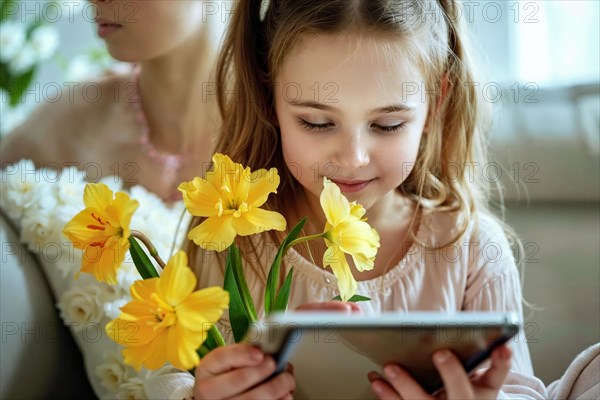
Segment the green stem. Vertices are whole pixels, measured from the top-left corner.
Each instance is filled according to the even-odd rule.
[[[150,240],[146,235],[139,231],[135,230],[131,230],[130,233],[131,236],[136,238],[142,242],[147,249],[149,253],[157,262],[162,269],[164,269],[165,265],[164,261],[160,257],[156,249]]]
[[[218,346],[223,346],[227,345],[223,337],[217,327],[213,324],[209,331],[209,335],[211,335],[215,341]]]
[[[207,355],[210,351],[210,349],[204,345],[201,345],[197,350],[198,355],[202,358]]]
[[[284,249],[283,254],[284,254],[284,256],[288,249],[298,244],[316,239],[327,238],[329,232],[324,232],[320,234],[311,235],[298,238],[290,242]]]

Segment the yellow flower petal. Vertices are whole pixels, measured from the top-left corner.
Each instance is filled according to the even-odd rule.
[[[270,170],[262,169],[253,172],[250,176],[251,183],[249,189],[247,200],[248,204],[258,207],[262,206],[267,200],[270,193],[277,193],[277,188],[280,182],[280,178],[276,168],[271,168]]]
[[[334,226],[342,222],[350,213],[350,204],[346,198],[342,195],[338,186],[327,178],[324,178],[324,188],[321,193],[320,200],[321,206],[325,214],[328,223]]]
[[[203,248],[221,251],[233,243],[236,235],[246,236],[272,229],[285,230],[285,219],[280,215],[275,213],[262,210],[258,208],[265,203],[270,193],[275,193],[279,182],[279,177],[275,168],[268,171],[264,169],[253,172],[248,168],[232,161],[228,156],[217,153],[213,155],[213,169],[206,174],[206,179],[197,178],[193,181],[180,185],[180,189],[183,193],[186,207],[192,215],[208,217],[208,219],[189,233],[188,237]]]
[[[338,246],[333,245],[328,247],[323,257],[323,265],[331,268],[338,281],[338,287],[340,291],[340,296],[342,301],[346,301],[352,297],[356,292],[357,288],[357,284],[350,270],[350,268],[346,260],[345,255]]]
[[[257,233],[265,231],[272,230],[284,231],[286,227],[286,221],[284,217],[280,214],[274,211],[265,210],[258,208],[254,208],[249,211],[243,214],[241,218],[245,218],[248,222],[257,227]]]
[[[195,350],[206,340],[206,334],[197,333],[193,336],[194,340],[190,340],[185,330],[177,326],[169,330],[167,338],[167,356],[170,363],[177,368],[183,370],[189,370],[199,363],[200,359]]]
[[[160,277],[137,281],[131,286],[132,301],[122,307],[120,316],[105,327],[109,338],[127,347],[123,352],[126,363],[139,370],[142,366],[149,369],[158,369],[167,362],[181,369],[190,369],[200,361],[195,351],[206,338],[208,330],[222,315],[223,311],[229,305],[229,294],[220,288],[215,287],[191,293],[196,280],[187,263],[187,256],[182,252],[178,252],[169,261]],[[168,301],[179,304],[170,305]]]
[[[376,255],[379,244],[379,236],[375,230],[370,227],[370,225],[363,221],[353,221],[355,222],[341,224],[336,230],[339,234],[341,241],[338,243],[344,252],[351,254],[356,254],[361,253],[371,257]]]
[[[169,261],[165,267],[158,285],[157,291],[160,297],[168,304],[174,307],[178,305],[191,294],[196,286],[197,278],[187,265],[188,261],[187,256],[184,251],[178,251]]]
[[[218,188],[214,186],[207,181],[197,177],[193,181],[181,183],[177,189],[182,192],[184,203],[191,215],[202,217],[208,217],[216,215],[216,211],[215,206],[221,198]]]
[[[130,234],[129,225],[133,214],[138,206],[138,202],[129,198],[125,193],[117,192],[113,200],[112,191],[104,184],[89,184],[85,185],[84,200],[87,208],[80,212],[67,223],[63,229],[63,234],[72,242],[75,247],[83,250],[83,256],[81,272],[91,273],[100,281],[116,284],[117,270],[121,265],[129,248],[128,238]]]
[[[203,248],[208,250],[223,251],[232,244],[236,235],[236,231],[233,227],[233,216],[224,216],[220,218],[216,217],[210,217],[199,225],[190,231],[188,235],[189,239],[194,241],[195,244]]]
[[[210,328],[209,323],[217,320],[221,317],[222,309],[227,308],[229,303],[229,293],[219,287],[210,287],[198,291],[192,294],[176,308],[179,321],[185,328],[198,330]]]
[[[113,193],[108,186],[102,183],[90,183],[86,184],[83,197],[86,208],[94,208],[102,210],[103,209],[112,202],[113,197]]]
[[[325,267],[329,266],[338,278],[338,284],[341,298],[346,301],[355,293],[357,286],[347,261],[345,253],[353,257],[355,266],[358,271],[369,270],[373,268],[376,254],[380,244],[379,234],[363,219],[365,208],[355,202],[350,203],[342,194],[339,187],[324,177],[324,188],[320,197],[321,204],[327,220],[324,230],[326,237],[325,241],[328,248],[325,253],[323,263]]]
[[[111,321],[106,325],[105,330],[109,338],[115,342],[127,347],[142,347],[154,340],[156,333],[152,328],[152,326],[145,323],[140,323],[136,321],[130,321],[119,318]]]
[[[138,300],[149,300],[153,293],[157,291],[159,280],[159,278],[149,278],[151,279],[138,280],[134,282],[130,288],[130,292],[133,299]]]
[[[123,354],[125,363],[131,365],[138,371],[143,366],[148,369],[158,369],[164,365],[167,361],[167,336],[164,334],[159,334],[154,339],[143,346],[131,346],[124,349],[122,353]]]

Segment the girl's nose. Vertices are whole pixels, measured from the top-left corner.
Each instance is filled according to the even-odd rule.
[[[358,169],[369,164],[368,138],[364,135],[359,133],[348,135],[340,135],[338,142],[336,143],[336,147],[332,161],[341,168],[352,169]]]

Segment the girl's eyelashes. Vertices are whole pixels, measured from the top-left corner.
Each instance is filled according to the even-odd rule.
[[[304,128],[309,131],[316,131],[316,132],[328,130],[329,129],[335,127],[335,123],[331,122],[317,123],[310,122],[302,118],[298,118],[299,124]],[[406,125],[406,122],[402,122],[394,125],[371,124],[371,129],[381,132],[386,133],[393,133],[398,132],[404,129]]]
[[[394,125],[386,125],[372,124],[371,127],[382,132],[389,133],[397,132],[402,130],[406,127],[406,122],[404,122]]]
[[[336,125],[335,124],[331,122],[321,123],[312,123],[301,118],[298,119],[300,125],[306,129],[306,130],[313,131],[322,131],[332,127]]]

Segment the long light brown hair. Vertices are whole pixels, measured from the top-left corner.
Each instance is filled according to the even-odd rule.
[[[340,34],[377,35],[398,40],[403,49],[411,54],[424,73],[426,92],[430,93],[427,123],[413,170],[397,191],[417,203],[422,209],[453,212],[457,217],[458,233],[449,246],[459,240],[478,212],[489,212],[490,184],[466,166],[484,166],[487,161],[485,137],[489,113],[480,93],[472,83],[477,81],[470,55],[463,18],[455,0],[272,0],[263,14],[260,0],[241,0],[233,14],[217,66],[217,98],[223,124],[217,150],[228,155],[235,161],[254,169],[276,167],[281,175],[281,184],[277,195],[271,195],[266,207],[279,211],[285,210],[285,204],[293,204],[301,188],[284,163],[274,104],[274,81],[289,53],[306,34]],[[195,220],[192,227],[201,221]]]

